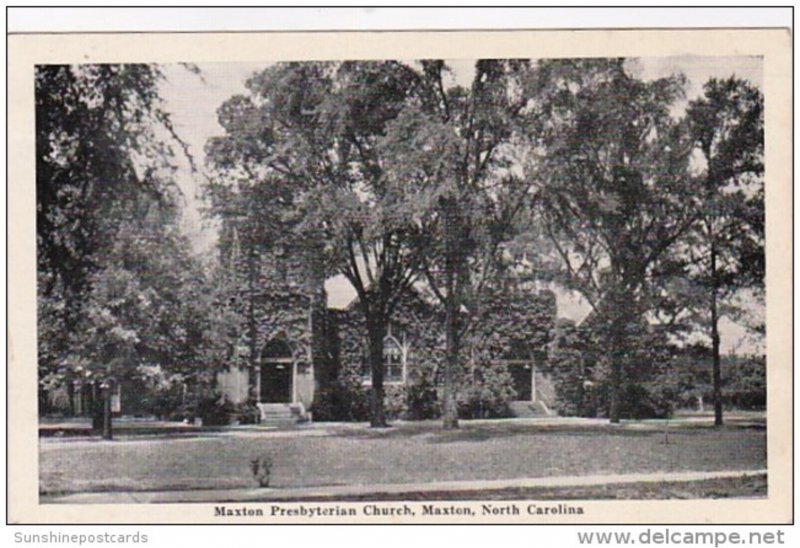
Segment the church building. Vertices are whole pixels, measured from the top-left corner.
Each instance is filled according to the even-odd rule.
[[[318,261],[319,254],[307,249],[292,252],[280,248],[242,259],[234,231],[228,261],[244,266],[232,285],[239,307],[248,315],[249,327],[241,336],[242,359],[233,360],[228,369],[217,374],[218,389],[233,403],[256,401],[262,420],[288,413],[299,419],[308,419],[317,394],[343,377],[358,379],[367,391],[371,381],[367,361],[366,332],[354,291],[341,275],[325,279]],[[476,331],[478,335],[465,342],[471,377],[480,382],[487,369],[507,371],[513,387],[514,410],[525,414],[527,409],[549,414],[553,396],[552,385],[545,373],[546,347],[556,316],[555,296],[549,290],[536,293],[520,292],[510,300],[515,303],[525,303],[523,317],[498,318],[509,311],[501,307],[486,311],[486,317]],[[401,302],[389,327],[384,349],[385,383],[388,394],[423,380],[436,385],[440,380],[445,338],[440,306],[413,289]]]

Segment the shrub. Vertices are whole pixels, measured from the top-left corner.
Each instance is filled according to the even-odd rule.
[[[183,386],[175,382],[174,384],[162,385],[156,387],[151,390],[146,391],[142,399],[142,403],[144,410],[160,419],[180,420],[184,419]]]
[[[746,390],[736,390],[723,392],[723,403],[726,408],[744,410],[764,410],[766,407],[766,391]],[[708,396],[707,401],[713,401],[713,394]]]
[[[230,418],[235,410],[235,406],[226,400],[218,393],[211,393],[200,396],[188,405],[186,409],[186,413],[187,417],[196,417],[200,418],[205,426],[217,426],[229,424]]]
[[[595,367],[595,356],[586,349],[590,346],[587,333],[580,330],[571,320],[560,320],[551,333],[552,339],[548,349],[547,369],[552,378],[555,391],[555,401],[554,408],[561,416],[570,416],[593,417],[598,415],[598,389],[602,389],[602,379],[606,373]]]
[[[256,480],[260,487],[268,487],[270,482],[273,463],[272,459],[268,454],[251,460],[251,469],[254,479]]]
[[[746,410],[762,410],[766,408],[766,361],[764,356],[744,356],[735,360],[731,359],[725,366],[727,375],[723,382],[723,401],[726,406]]]
[[[582,362],[583,358],[580,352],[576,350],[561,348],[550,357],[550,367],[556,394],[555,410],[562,416],[592,416],[596,411],[592,403],[591,385],[589,379],[585,379],[582,370]]]
[[[656,383],[645,384],[634,382],[629,382],[624,384],[619,394],[620,400],[620,419],[641,419],[666,418],[672,415],[675,396],[668,388],[661,387]],[[607,382],[596,386],[596,399],[598,416],[606,417],[610,406],[610,388]]]
[[[260,412],[257,406],[251,402],[245,402],[243,403],[231,405],[231,412],[229,417],[230,423],[237,422],[240,424],[253,424],[257,422],[260,415]]]
[[[653,385],[627,384],[622,392],[621,417],[626,418],[640,419],[657,418],[667,418],[672,415],[674,395],[668,388],[662,387],[657,384]]]
[[[426,377],[419,381],[410,383],[406,389],[406,418],[410,420],[418,420],[433,419],[441,417],[441,408],[436,387]]]
[[[323,422],[330,421],[365,421],[369,419],[369,403],[368,394],[357,379],[340,379],[331,385],[318,391],[311,407],[311,411],[315,421]]]
[[[406,418],[408,413],[407,396],[407,390],[405,385],[397,385],[393,384],[384,386],[384,410],[387,420],[393,420]]]
[[[371,388],[362,386],[358,380],[347,380],[338,382],[317,392],[311,409],[315,421],[345,421],[358,422],[370,420],[370,404]],[[436,387],[425,379],[405,385],[387,384],[384,390],[384,411],[388,420],[406,419],[411,420],[433,419],[442,416]]]
[[[466,419],[473,418],[503,418],[512,416],[509,403],[515,395],[512,379],[505,366],[495,365],[485,365],[475,371],[461,391],[458,402],[459,416]]]

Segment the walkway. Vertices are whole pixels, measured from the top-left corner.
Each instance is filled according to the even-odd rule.
[[[577,487],[619,484],[673,482],[689,482],[716,479],[728,479],[766,475],[767,471],[763,469],[692,472],[548,477],[493,480],[387,484],[328,486],[277,489],[269,488],[212,489],[172,491],[109,492],[83,493],[60,496],[42,496],[39,501],[45,504],[56,503],[77,504],[176,503],[266,502],[277,501],[301,501],[310,499],[360,497],[371,495],[397,495],[397,500],[403,500],[403,494],[433,492],[471,492],[485,490],[501,490],[505,489]]]

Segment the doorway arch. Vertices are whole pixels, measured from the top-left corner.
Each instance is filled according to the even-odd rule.
[[[293,399],[293,391],[295,362],[292,350],[288,343],[281,339],[273,339],[266,344],[261,354],[260,375],[259,401],[263,403],[291,403]]]

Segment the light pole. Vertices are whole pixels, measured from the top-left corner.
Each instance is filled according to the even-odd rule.
[[[581,399],[581,405],[583,409],[581,409],[581,414],[585,414],[588,410],[594,416],[596,416],[596,409],[595,394],[593,389],[594,385],[593,381],[589,379],[585,379],[582,384],[583,391]],[[587,403],[591,407],[587,409]]]
[[[103,416],[102,439],[109,440],[113,439],[112,426],[111,401],[112,383],[111,379],[105,379],[100,386],[103,400]]]

